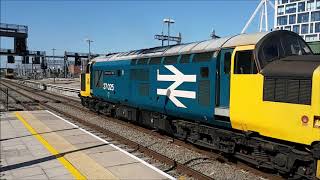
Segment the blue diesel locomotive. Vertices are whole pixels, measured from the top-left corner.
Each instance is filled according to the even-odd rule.
[[[313,54],[309,47],[300,36],[292,32],[279,30],[279,31],[245,34],[186,44],[151,48],[111,54],[93,59],[87,66],[87,71],[81,75],[81,91],[80,96],[83,105],[95,111],[114,117],[120,118],[163,131],[192,143],[229,154],[258,166],[275,170],[288,177],[301,178],[320,178],[320,57]]]

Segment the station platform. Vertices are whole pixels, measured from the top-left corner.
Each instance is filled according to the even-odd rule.
[[[71,88],[80,89],[80,78],[54,78],[56,79],[50,78],[45,78],[47,79],[37,80],[33,80],[34,82],[38,82],[46,84],[50,84],[64,87]]]
[[[39,111],[25,111],[1,113],[1,141],[1,162],[0,179],[95,179],[174,179],[173,177],[165,173],[137,157],[110,143],[58,116],[49,111],[43,110]]]

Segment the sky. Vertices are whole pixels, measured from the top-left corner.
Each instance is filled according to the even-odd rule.
[[[0,19],[1,23],[28,25],[29,30],[28,43],[28,50],[36,50],[47,51],[47,56],[52,54],[52,48],[57,49],[55,55],[62,55],[64,51],[81,52],[88,52],[88,45],[85,40],[87,38],[92,39],[91,50],[94,53],[99,53],[118,52],[157,46],[161,45],[161,41],[154,40],[154,34],[160,34],[163,26],[162,20],[169,17],[175,20],[170,30],[172,35],[176,35],[181,31],[183,43],[204,40],[210,38],[211,29],[214,29],[217,35],[222,36],[232,35],[240,33],[245,24],[259,3],[259,0],[205,0],[201,1],[191,0],[177,0],[173,1],[167,0],[158,1],[154,0],[130,1],[121,0],[115,1],[108,0],[104,1],[100,0],[32,0],[1,0],[1,15]],[[13,38],[1,38],[1,48],[13,48]],[[248,32],[253,32],[258,31],[258,24],[259,18],[256,18],[253,23],[249,28]],[[273,9],[269,7],[269,27],[273,27]]]

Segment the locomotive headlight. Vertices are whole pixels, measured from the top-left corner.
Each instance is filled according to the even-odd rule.
[[[314,128],[320,128],[320,116],[315,116],[314,119]]]
[[[303,124],[307,124],[309,120],[308,116],[305,115],[301,117],[301,120]]]

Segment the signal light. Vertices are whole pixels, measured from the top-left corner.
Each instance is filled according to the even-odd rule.
[[[307,122],[308,124],[309,119],[308,116],[304,115],[304,117],[303,115],[301,119],[302,123],[306,124]]]
[[[80,66],[81,64],[81,59],[78,54],[79,53],[75,53],[75,66]]]
[[[27,45],[26,40],[26,38],[15,38],[14,41],[14,49],[16,53],[20,54],[26,51],[27,48],[26,43]]]
[[[22,63],[23,64],[29,64],[29,56],[23,56]]]
[[[35,56],[33,59],[33,64],[40,64],[40,57],[39,56]]]
[[[41,64],[41,69],[47,69],[47,63],[45,58],[43,57],[41,57],[41,61],[42,59]]]
[[[15,59],[14,56],[10,55],[11,56],[7,56],[7,62],[10,63],[15,63]]]

